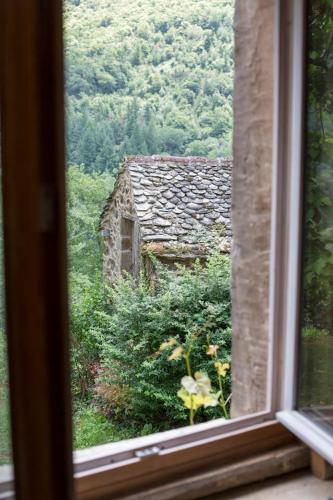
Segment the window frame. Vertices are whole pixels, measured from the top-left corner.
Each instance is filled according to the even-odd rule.
[[[226,421],[219,419],[190,427],[184,427],[118,443],[112,443],[74,452],[74,462],[77,490],[83,498],[89,498],[89,494],[100,486],[104,494],[110,494],[116,491],[111,489],[111,483],[116,489],[127,475],[126,488],[136,484],[135,473],[135,463],[139,472],[149,476],[151,465],[149,458],[138,458],[136,454],[141,451],[148,451],[155,447],[160,448],[160,452],[152,450],[150,455],[154,461],[154,474],[159,468],[161,477],[168,479],[168,469],[164,461],[164,456],[170,453],[173,457],[172,461],[177,463],[177,455],[181,456],[184,449],[190,448],[194,463],[200,453],[200,448],[206,445],[211,447],[215,444],[221,446],[234,434],[236,443],[236,436],[245,436],[252,433],[254,437],[268,425],[275,429],[277,439],[282,439],[281,444],[287,437],[282,429],[276,425],[276,411],[279,407],[281,384],[276,384],[276,377],[279,372],[280,362],[278,352],[281,344],[280,333],[275,327],[274,322],[276,315],[278,288],[275,282],[281,277],[276,271],[276,263],[271,260],[270,265],[270,315],[269,338],[270,345],[267,381],[266,411]],[[277,0],[275,4],[276,32],[275,40],[276,46],[274,65],[274,70],[280,77],[275,80],[274,97],[274,153],[272,162],[274,190],[272,206],[275,222],[272,226],[272,242],[275,247],[278,239],[275,234],[281,224],[280,217],[285,217],[275,208],[275,201],[281,197],[283,191],[280,181],[280,159],[277,153],[276,144],[281,140],[279,130],[281,119],[279,112],[281,95],[281,84],[280,67],[283,59],[284,43],[284,34],[288,29],[286,16],[282,13],[289,11],[288,0]],[[258,443],[253,443],[251,454],[256,453]],[[194,466],[191,462],[186,470],[193,470]],[[212,462],[218,457],[212,452]],[[236,445],[235,452],[236,457],[239,451]],[[229,458],[233,455],[231,451]],[[278,437],[281,430],[282,434]]]
[[[292,53],[289,63],[289,71],[292,76],[280,100],[280,105],[290,106],[290,112],[282,117],[280,131],[285,127],[290,133],[281,139],[281,150],[277,152],[277,163],[287,161],[290,174],[290,184],[288,190],[288,210],[284,211],[280,209],[280,215],[275,218],[284,221],[284,226],[282,230],[288,242],[288,248],[282,259],[276,259],[276,266],[283,276],[285,293],[288,300],[281,308],[279,314],[283,318],[282,329],[283,346],[281,344],[282,362],[281,397],[276,418],[301,440],[333,466],[333,436],[317,425],[309,418],[297,410],[297,397],[300,297],[302,250],[303,192],[304,144],[305,129],[306,39],[306,20],[307,0],[294,0],[291,14],[294,25],[290,42]],[[285,151],[289,151],[289,157],[285,158]]]
[[[17,0],[6,0],[0,3],[0,57],[1,139],[4,245],[6,313],[13,462],[15,496],[18,500],[39,498],[72,500],[74,493],[71,448],[71,407],[66,265],[64,118],[62,1],[32,0],[28,2]]]
[[[0,49],[4,81],[1,88],[4,131],[3,143],[4,173],[4,216],[6,248],[6,275],[9,347],[11,404],[14,449],[15,487],[17,498],[37,498],[36,493],[40,494],[40,478],[45,476],[44,486],[57,498],[73,499],[73,478],[72,474],[68,342],[68,321],[66,303],[66,255],[64,193],[64,132],[62,34],[62,0],[31,0],[25,10],[18,0],[3,0],[1,8],[2,41]],[[281,288],[281,270],[285,265],[286,251],[280,255],[281,237],[286,231],[280,201],[286,197],[283,182],[291,173],[283,167],[285,139],[279,132],[289,113],[285,109],[285,72],[289,70],[283,57],[286,42],[283,35],[289,30],[286,13],[290,4],[303,3],[303,0],[276,0],[276,52],[275,69],[277,73],[275,92],[275,153],[273,161],[273,198],[272,251],[270,291],[270,351],[267,390],[267,411],[226,422],[222,419],[127,441],[94,447],[89,457],[82,452],[75,452],[75,477],[77,496],[82,498],[115,493],[117,488],[142,487],[154,480],[167,480],[180,470],[184,473],[197,470],[203,463],[210,465],[222,460],[240,458],[290,442],[295,437],[274,419],[276,410],[283,409],[281,394],[284,386],[280,382],[282,345],[286,338],[281,333],[282,298],[285,287]],[[46,220],[47,231],[54,242],[52,257],[56,263],[50,275],[50,282],[58,284],[54,295],[45,295],[39,306],[50,323],[57,313],[62,322],[60,330],[53,336],[60,340],[60,348],[55,351],[55,362],[50,364],[49,345],[37,352],[33,368],[23,365],[18,377],[16,361],[22,357],[21,340],[29,341],[29,333],[22,324],[10,320],[25,311],[17,308],[13,293],[30,303],[41,296],[39,289],[27,296],[21,294],[17,272],[17,260],[40,255],[40,244],[49,252],[50,247],[45,238],[36,239],[36,227],[26,226],[26,237],[31,246],[20,246],[21,235],[15,230],[22,212],[27,203],[34,209],[33,216],[38,221],[41,213],[53,213],[56,205],[56,224],[49,224]],[[32,434],[38,444],[49,440],[51,447],[41,446],[35,462],[29,459],[29,441],[24,430],[32,426]],[[14,102],[17,95],[22,96],[21,104],[24,108],[24,99],[38,110],[32,122],[29,116],[22,120],[19,105]],[[35,377],[45,377],[49,382],[49,391],[46,395],[42,388],[37,392],[30,378],[24,379],[28,371]],[[26,416],[20,400],[23,393],[31,397],[31,413]],[[40,417],[38,426],[32,419],[32,413],[45,406],[46,413]],[[17,143],[17,130],[25,140],[26,151]],[[46,271],[37,261],[37,275],[42,276]],[[47,337],[48,329],[39,331],[41,343]],[[10,181],[14,172],[22,182],[17,185]],[[56,407],[57,425],[48,410]],[[49,430],[42,435],[46,423],[57,431],[52,434]],[[23,199],[19,195],[23,186],[29,196]],[[50,127],[45,147],[45,124]],[[49,65],[52,69],[45,80],[45,70]],[[31,169],[32,175],[27,175],[23,167]],[[138,451],[146,451],[146,456],[137,456]],[[10,72],[9,60],[15,61]],[[43,167],[48,164],[44,179]],[[36,46],[40,57],[36,61]],[[155,455],[153,448],[161,448]],[[18,66],[23,59],[27,64]]]

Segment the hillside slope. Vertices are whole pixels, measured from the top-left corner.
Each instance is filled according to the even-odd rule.
[[[68,135],[68,163],[84,164],[86,171],[115,170],[124,154],[155,154],[221,156],[229,155],[231,151],[233,66],[233,0],[125,0],[65,0],[65,38]]]

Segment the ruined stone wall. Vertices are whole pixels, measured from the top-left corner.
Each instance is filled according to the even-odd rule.
[[[121,218],[124,217],[136,218],[136,216],[129,172],[125,170],[119,177],[114,191],[114,195],[106,212],[101,223],[101,229],[109,231],[109,235],[103,238],[103,273],[107,280],[111,283],[115,281],[119,276],[121,272]]]
[[[269,254],[270,240],[271,184],[272,160],[273,75],[274,0],[236,0],[235,11],[235,59],[233,177],[232,199],[233,207],[232,217],[233,237],[233,277],[232,288],[233,310],[233,363],[232,416],[235,417],[264,410],[266,401],[266,381],[268,349]]]

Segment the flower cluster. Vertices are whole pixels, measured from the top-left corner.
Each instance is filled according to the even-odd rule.
[[[183,357],[185,361],[187,373],[181,380],[181,389],[178,390],[177,395],[183,401],[184,405],[189,411],[189,415],[190,423],[193,424],[195,413],[201,408],[221,406],[225,418],[229,417],[226,409],[228,401],[225,401],[223,393],[223,380],[230,368],[230,364],[221,361],[218,357],[218,350],[221,346],[210,344],[207,337],[208,344],[206,354],[214,359],[214,365],[217,374],[219,385],[219,390],[214,392],[212,388],[211,381],[207,374],[197,371],[192,377],[192,372],[190,359],[192,347],[192,342],[186,350],[184,346],[179,344],[176,338],[171,338],[162,343],[159,350],[163,351],[172,347],[173,349],[167,359],[170,361]],[[197,338],[194,334],[193,341]]]
[[[194,377],[190,376],[184,376],[181,380],[182,388],[177,393],[178,397],[184,401],[184,405],[187,409],[196,411],[202,406],[206,408],[211,406],[216,407],[219,403],[220,392],[216,393],[212,393],[211,382],[208,376],[201,372],[195,372]]]

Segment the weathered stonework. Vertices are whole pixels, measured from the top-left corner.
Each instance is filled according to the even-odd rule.
[[[111,283],[121,274],[121,221],[122,217],[137,218],[134,204],[134,200],[132,188],[130,180],[130,175],[128,171],[124,171],[121,176],[118,177],[113,196],[109,203],[109,210],[103,214],[101,221],[101,228],[106,232],[104,236],[103,257],[103,272]]]
[[[100,227],[104,238],[104,274],[111,283],[120,275],[122,268],[122,255],[128,250],[129,240],[123,237],[121,230],[121,222],[124,217],[133,221],[134,234],[132,239],[135,263],[133,266],[134,274],[138,273],[143,260],[147,261],[147,256],[152,253],[160,260],[166,263],[182,262],[187,264],[197,258],[204,258],[213,247],[223,252],[229,252],[231,244],[231,160],[190,157],[154,157],[130,157],[125,160],[117,179],[114,190],[108,199],[101,217]]]
[[[233,310],[232,314],[233,338],[232,356],[233,362],[232,375],[233,379],[232,416],[235,417],[264,410],[266,406],[266,392],[268,345],[269,256],[270,241],[271,185],[272,158],[273,78],[274,0],[236,0],[235,13],[235,76],[234,99],[234,158],[232,195],[233,205],[233,277],[232,288]]]

